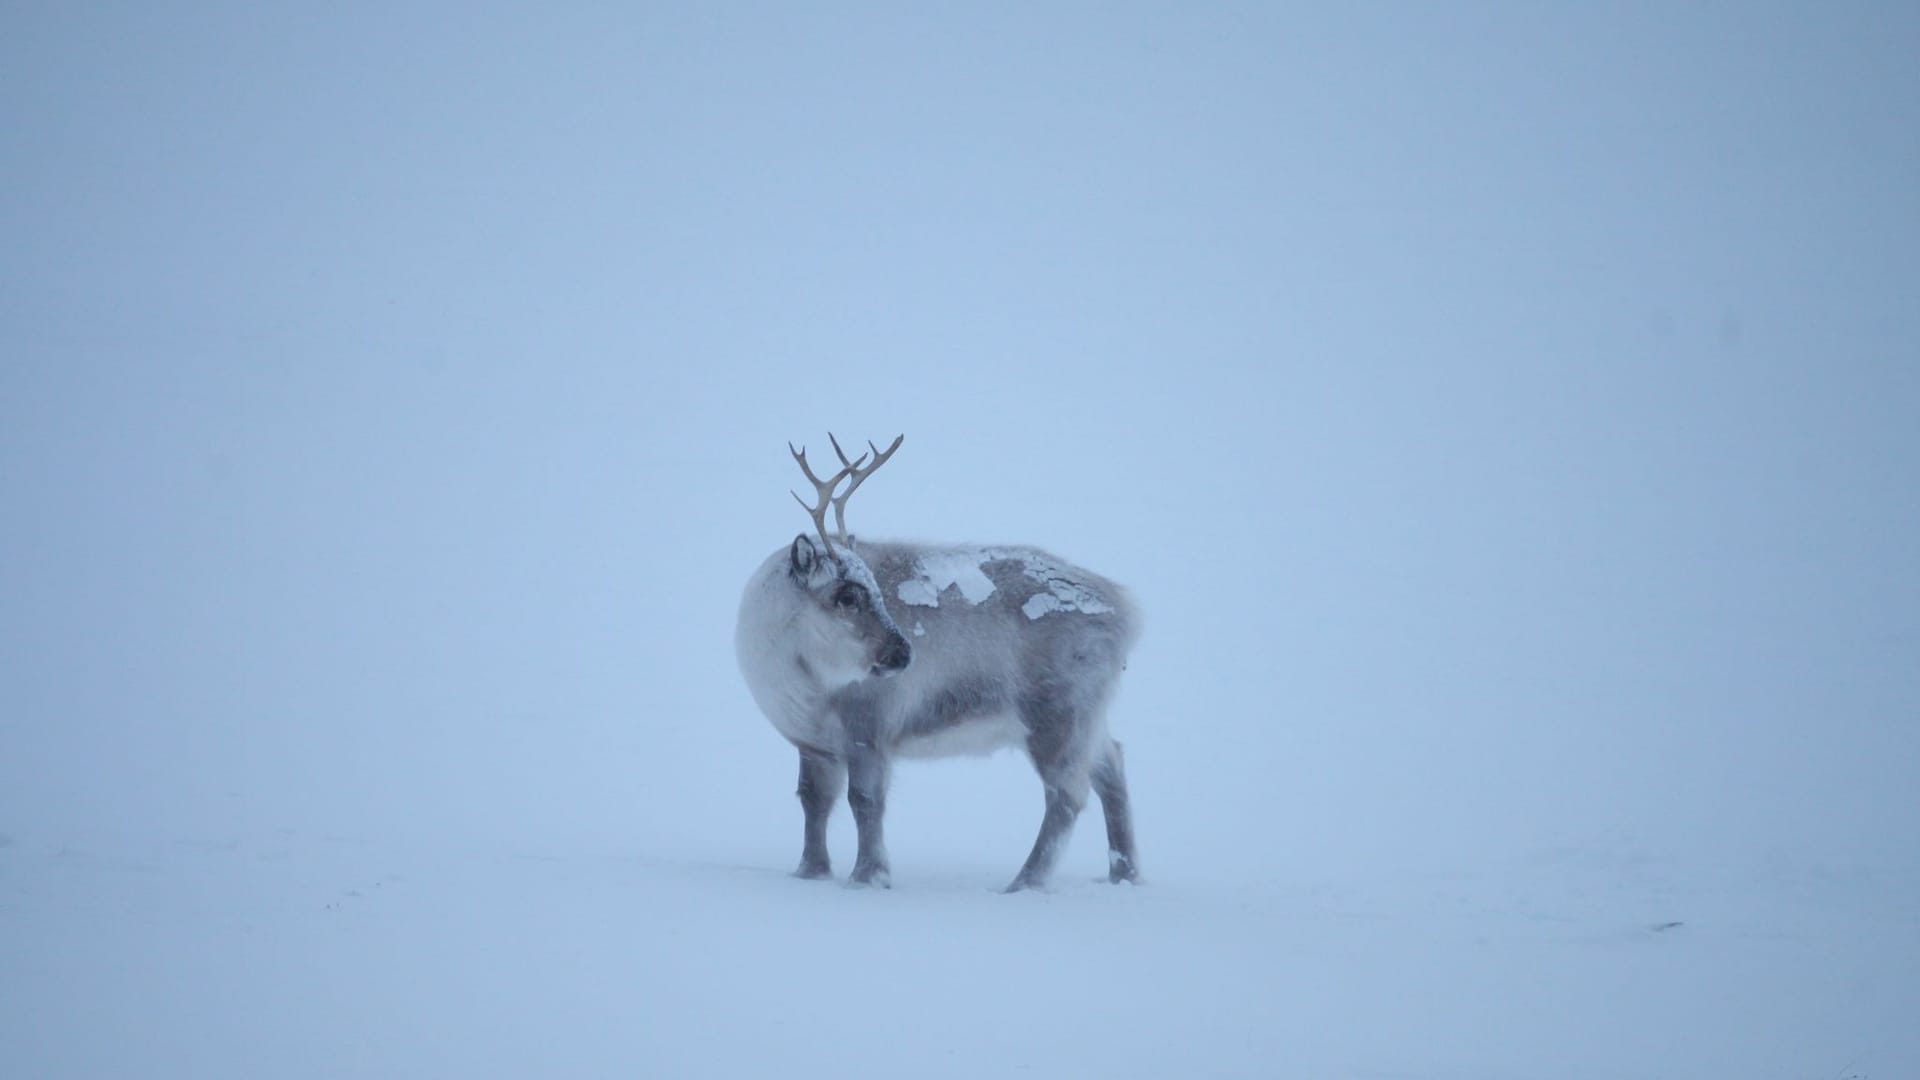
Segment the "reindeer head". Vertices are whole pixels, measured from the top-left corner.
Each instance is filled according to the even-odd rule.
[[[831,433],[830,440],[844,467],[824,481],[814,474],[802,449],[788,448],[816,491],[816,502],[810,506],[795,492],[794,497],[813,519],[817,539],[802,532],[790,547],[788,573],[793,585],[806,596],[796,622],[802,638],[800,661],[825,683],[838,686],[867,676],[886,677],[904,670],[912,660],[912,648],[889,614],[873,572],[855,550],[844,521],[845,506],[854,491],[898,449],[905,437],[900,435],[884,453],[869,443],[871,453],[850,461]],[[830,505],[835,513],[837,543],[826,533],[825,514]],[[846,489],[834,494],[843,480]]]

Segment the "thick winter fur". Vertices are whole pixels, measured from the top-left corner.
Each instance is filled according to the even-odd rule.
[[[799,876],[830,876],[824,829],[833,805],[844,790],[856,820],[859,847],[851,883],[887,885],[890,877],[882,827],[890,764],[898,756],[945,756],[1017,746],[1026,752],[1042,779],[1046,807],[1036,844],[1008,890],[1044,885],[1091,788],[1101,797],[1109,839],[1109,877],[1116,882],[1138,879],[1121,748],[1107,732],[1106,710],[1137,633],[1138,615],[1120,586],[1036,549],[858,542],[831,554],[805,534],[766,560],[745,587],[735,639],[739,661],[752,695],[776,728],[798,748],[805,835]]]

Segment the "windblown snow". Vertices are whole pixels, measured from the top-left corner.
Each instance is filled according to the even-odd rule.
[[[0,1080],[716,1077],[1112,1080],[1912,1080],[1920,1075],[1920,664],[1920,264],[1918,4],[1531,4],[1519,18],[1465,18],[1445,4],[1033,5],[811,5],[805,18],[748,18],[714,4],[598,4],[591,15],[429,1],[426,5],[18,4],[0,38],[0,703]],[[837,882],[792,878],[804,840],[794,746],[770,729],[729,648],[746,577],[803,529],[788,440],[907,438],[849,507],[855,526],[943,544],[885,568],[886,600],[928,677],[948,646],[1014,625],[1041,638],[1137,598],[1146,626],[1107,717],[1122,742],[1144,885],[1113,887],[1101,804],[1089,791],[1048,891],[1001,896],[1050,808],[1026,753],[897,765],[885,809],[893,888],[847,889],[858,833],[844,793],[826,828]],[[1024,734],[997,714],[917,747],[987,751]]]

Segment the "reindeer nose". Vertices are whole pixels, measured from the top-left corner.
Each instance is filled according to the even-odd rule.
[[[912,648],[903,636],[895,634],[883,648],[877,660],[877,665],[883,672],[894,673],[902,670],[909,666],[912,658]]]

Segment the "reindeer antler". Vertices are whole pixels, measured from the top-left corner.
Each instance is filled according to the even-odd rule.
[[[790,452],[800,466],[807,478],[816,487],[817,503],[810,507],[796,492],[789,492],[811,517],[826,553],[832,556],[834,549],[828,538],[825,525],[825,516],[828,506],[834,503],[832,491],[840,481],[857,470],[860,463],[866,461],[866,454],[854,462],[846,462],[845,467],[824,482],[814,474],[807,461],[804,448],[796,449],[789,443]],[[844,495],[838,504],[844,506]],[[844,527],[840,530],[844,542]],[[840,458],[845,462],[843,453]]]
[[[859,465],[870,455],[864,454],[858,459],[850,462],[830,432],[829,437],[837,455],[852,478],[845,491],[831,500],[835,512],[836,528],[843,545],[849,542],[844,520],[844,511],[847,502],[856,489],[897,451],[904,439],[904,434],[899,434],[886,451],[882,452],[869,440],[869,446],[873,460],[871,465],[863,469]]]

